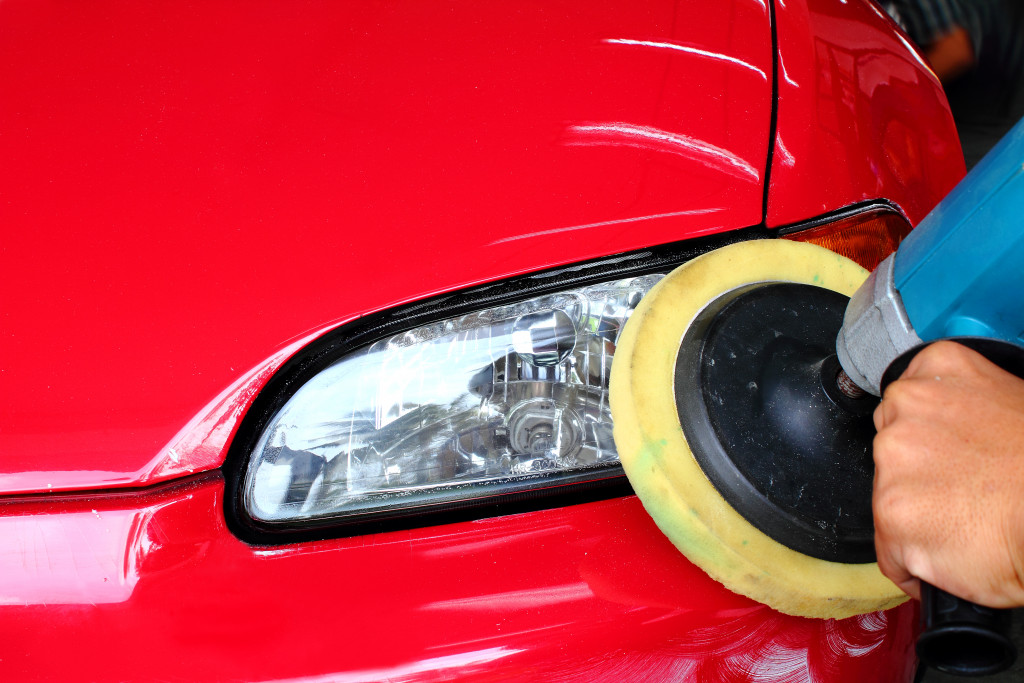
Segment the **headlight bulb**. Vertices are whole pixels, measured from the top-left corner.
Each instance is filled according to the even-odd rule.
[[[579,450],[582,440],[582,425],[580,419],[572,409],[549,398],[533,398],[516,404],[510,411],[507,418],[509,441],[515,460],[513,471],[517,473],[536,472],[575,464],[575,456]]]

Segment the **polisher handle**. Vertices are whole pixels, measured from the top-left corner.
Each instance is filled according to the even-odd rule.
[[[928,666],[949,674],[965,676],[979,676],[993,674],[1009,668],[1017,658],[1016,648],[1008,635],[1012,611],[985,607],[957,597],[922,581],[921,590],[923,632],[918,639],[916,648],[919,659]]]
[[[977,676],[993,674],[1009,668],[1017,658],[1016,648],[1009,635],[1012,611],[985,607],[957,597],[922,581],[921,586],[921,611],[923,630],[917,641],[917,655],[928,666],[949,674],[965,676]],[[951,339],[976,351],[1007,371],[1024,378],[1024,348],[1010,343],[988,338],[960,337]],[[911,361],[928,344],[922,344],[907,351],[896,358],[888,367],[882,377],[881,386],[883,393],[886,387],[901,376]]]

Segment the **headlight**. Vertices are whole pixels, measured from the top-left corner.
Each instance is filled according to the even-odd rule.
[[[225,465],[227,522],[242,539],[257,542],[277,542],[435,523],[624,494],[629,491],[614,445],[607,393],[609,372],[619,332],[641,297],[668,271],[691,258],[731,242],[778,236],[777,232],[757,227],[671,244],[495,283],[385,311],[335,330],[302,351],[271,378],[242,421]],[[868,262],[874,252],[890,248],[879,235],[895,244],[910,226],[885,202],[870,202],[782,230],[786,238],[829,241],[825,246]]]
[[[257,522],[275,523],[399,514],[534,489],[603,478],[620,473],[607,397],[609,371],[619,331],[638,301],[662,275],[645,275],[583,287],[477,311],[395,334],[343,356],[305,382],[269,420],[252,451],[242,485],[244,511]]]

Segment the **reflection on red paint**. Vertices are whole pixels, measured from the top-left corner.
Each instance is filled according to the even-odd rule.
[[[165,564],[168,559],[163,547],[165,518],[181,508],[173,508],[190,499],[198,485],[194,482],[172,486],[147,494],[121,493],[95,496],[22,498],[0,502],[0,606],[93,605],[124,603],[130,600],[144,568],[152,571],[151,556],[158,553]]]
[[[682,133],[622,122],[577,124],[567,127],[566,146],[623,146],[675,155],[695,164],[695,170],[714,170],[748,182],[760,182],[760,170],[751,163],[730,151]]]
[[[139,532],[145,528],[147,512],[104,509],[102,513],[97,510],[61,514],[0,517],[0,605],[93,604],[121,603],[129,599],[138,579],[139,562],[149,548]]]
[[[686,54],[721,62],[725,64],[737,66],[747,70],[754,74],[758,75],[760,79],[767,82],[767,75],[764,70],[750,63],[729,55],[704,49],[693,45],[686,45],[674,42],[619,38],[615,39],[604,39],[603,43],[611,45],[622,45],[663,50],[672,50]]]

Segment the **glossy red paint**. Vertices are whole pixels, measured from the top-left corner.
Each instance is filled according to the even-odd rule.
[[[793,223],[864,200],[884,198],[896,203],[915,226],[966,173],[956,130],[941,86],[929,67],[887,15],[870,0],[777,0],[778,64],[777,122],[767,210],[767,225],[774,227]]]
[[[254,384],[223,395],[253,369],[259,376],[294,339],[388,305],[509,275],[760,222],[770,122],[771,35],[767,7],[758,2],[525,3],[267,2],[136,3],[112,0],[68,5],[13,0],[0,4],[0,224],[4,225],[0,265],[9,295],[0,299],[0,415],[0,489],[10,492],[123,486],[151,482],[218,466],[238,413],[246,409]],[[203,412],[218,395],[227,402],[219,416]],[[218,424],[212,439],[201,430]]]
[[[767,6],[759,2],[531,3],[212,3],[155,5],[121,2],[58,5],[8,0],[0,5],[0,207],[0,268],[11,296],[0,298],[0,489],[9,492],[113,487],[155,482],[218,466],[239,418],[273,370],[308,339],[339,323],[399,302],[532,270],[761,222],[770,125],[772,53]],[[839,622],[786,617],[724,590],[689,563],[664,539],[633,497],[459,524],[273,548],[247,547],[225,528],[220,475],[210,473],[174,486],[60,496],[40,495],[0,502],[0,678],[66,680],[512,680],[906,681],[911,678],[914,606]],[[780,83],[779,135],[769,197],[769,224],[789,223],[862,198],[892,197],[912,216],[946,189],[951,170],[914,168],[949,158],[948,114],[926,114],[938,133],[906,143],[881,115],[945,107],[929,80],[865,3],[778,2],[784,66],[799,88]],[[816,120],[818,99],[851,132],[849,141]],[[874,37],[876,52],[848,57],[845,35]],[[833,56],[832,90],[804,77]]]
[[[0,513],[0,678],[7,680],[84,680],[353,681],[524,680],[541,681],[662,680],[771,682],[880,680],[910,680],[913,605],[839,622],[786,617],[725,590],[689,563],[660,534],[634,497],[441,527],[266,549],[244,546],[223,527],[220,477],[207,475],[189,483],[138,494],[104,494],[85,499],[51,497],[4,504]]]

